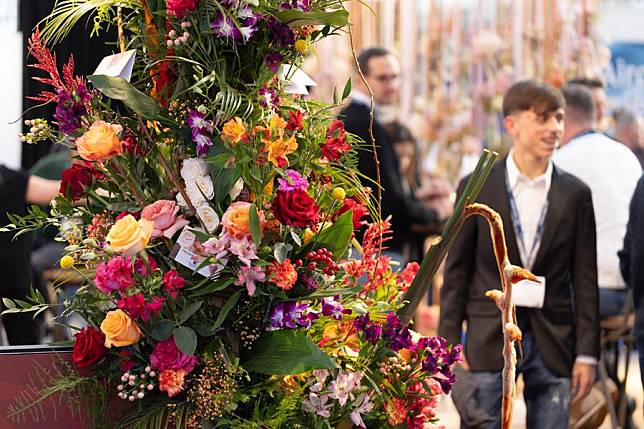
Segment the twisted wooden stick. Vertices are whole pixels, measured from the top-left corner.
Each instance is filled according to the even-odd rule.
[[[498,213],[486,205],[482,204],[472,204],[465,207],[464,211],[465,217],[476,215],[482,216],[488,221],[498,268],[502,286],[502,291],[492,290],[486,292],[486,296],[493,299],[501,312],[504,342],[503,350],[504,368],[502,373],[503,385],[502,418],[501,429],[510,429],[512,419],[513,405],[516,389],[515,379],[516,375],[516,352],[514,346],[515,341],[521,341],[522,335],[517,323],[515,306],[512,301],[512,285],[524,279],[538,281],[532,273],[520,267],[510,264],[508,257],[502,220]]]

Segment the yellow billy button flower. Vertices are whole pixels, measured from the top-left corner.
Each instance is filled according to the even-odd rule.
[[[67,256],[62,257],[59,263],[61,268],[65,270],[70,269],[74,264],[74,258],[68,255],[65,255]]]
[[[146,219],[141,219],[138,221],[131,215],[127,215],[117,221],[111,228],[106,238],[106,240],[114,251],[130,256],[136,254],[144,249],[150,240],[154,227],[154,222]]]
[[[307,40],[305,39],[300,39],[295,42],[295,48],[297,52],[303,55],[303,54],[307,53],[309,48],[309,44]]]
[[[331,194],[334,199],[340,201],[345,199],[346,195],[346,193],[344,189],[340,187],[335,187],[332,192]]]

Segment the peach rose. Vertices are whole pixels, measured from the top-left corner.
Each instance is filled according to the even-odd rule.
[[[230,235],[237,237],[246,236],[250,235],[249,216],[249,209],[252,203],[244,202],[236,202],[231,204],[222,217],[221,222],[224,231]],[[259,211],[260,225],[261,229],[263,230],[265,222],[263,211]]]
[[[153,221],[145,219],[136,220],[132,215],[127,215],[117,221],[111,228],[106,238],[106,240],[114,251],[130,256],[136,254],[145,248],[149,241],[155,226]]]
[[[123,153],[123,147],[117,135],[122,131],[122,127],[119,125],[107,123],[101,120],[97,120],[91,126],[76,142],[76,148],[81,158],[88,161],[105,161],[112,157]]]
[[[118,309],[113,311],[108,312],[100,327],[101,331],[105,334],[105,346],[110,349],[112,346],[123,347],[136,343],[140,339],[141,333],[140,329],[136,324],[124,311]]]
[[[176,216],[179,211],[179,207],[174,201],[166,200],[160,200],[147,206],[141,211],[141,218],[154,222],[154,228],[152,232],[152,237],[157,237],[164,236],[170,239],[180,229],[189,224],[189,221],[182,216]]]

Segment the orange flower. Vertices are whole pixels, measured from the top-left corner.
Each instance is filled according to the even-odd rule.
[[[224,124],[222,131],[221,136],[223,140],[228,142],[231,146],[235,146],[238,143],[247,139],[248,137],[247,131],[240,117],[235,117]]]
[[[136,324],[124,311],[118,309],[113,311],[108,312],[100,327],[101,331],[105,334],[105,346],[110,349],[113,345],[117,347],[121,347],[128,346],[135,343],[140,339],[141,333],[139,328]]]
[[[169,397],[173,397],[180,393],[183,390],[186,371],[182,369],[176,370],[171,369],[167,369],[160,372],[158,380],[159,382],[159,389],[162,391],[166,391]]]
[[[288,162],[287,155],[295,151],[299,147],[294,137],[292,136],[285,140],[281,131],[279,137],[275,140],[262,139],[267,155],[268,160],[274,165],[282,168],[288,166]]]
[[[222,217],[221,222],[224,231],[232,236],[240,238],[241,237],[250,235],[249,214],[251,204],[247,202],[235,202],[230,205]],[[260,220],[260,226],[263,231],[265,223],[264,213],[260,210],[258,212]]]
[[[97,120],[91,126],[76,142],[76,148],[80,157],[88,161],[105,161],[112,157],[123,153],[123,147],[117,135],[122,131],[122,127],[119,125],[107,123],[101,120]]]
[[[388,401],[385,405],[386,412],[388,417],[388,422],[391,426],[395,426],[399,425],[403,423],[407,417],[407,413],[406,404],[405,400],[399,398],[395,398]]]
[[[270,278],[269,282],[285,290],[290,290],[295,284],[298,278],[298,275],[293,264],[291,262],[287,257],[281,265],[276,260],[266,268]]]
[[[273,130],[277,130],[281,137],[282,133],[283,135],[283,131],[287,125],[287,121],[285,120],[275,113],[273,113],[269,121],[266,126],[258,126],[253,128],[253,132],[261,132],[265,133],[267,140],[273,135]]]

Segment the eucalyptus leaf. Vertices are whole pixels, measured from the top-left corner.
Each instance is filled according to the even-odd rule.
[[[242,367],[247,371],[273,375],[293,375],[317,369],[328,369],[333,368],[334,364],[330,357],[321,351],[312,341],[302,334],[289,330],[280,330],[265,334],[257,341],[249,354],[250,358],[242,363]]]
[[[197,345],[197,336],[195,332],[191,327],[181,326],[174,329],[173,334],[175,343],[178,349],[184,353],[188,355],[194,355]]]
[[[191,304],[187,307],[180,311],[178,315],[178,320],[180,324],[184,323],[186,321],[199,310],[203,302],[201,301],[196,301]]]
[[[175,326],[173,321],[166,319],[162,320],[152,329],[151,334],[152,338],[157,341],[164,341],[171,337],[175,327]]]
[[[274,250],[273,253],[278,263],[282,264],[287,257],[289,251],[293,248],[291,245],[284,243],[278,243],[274,246]]]

